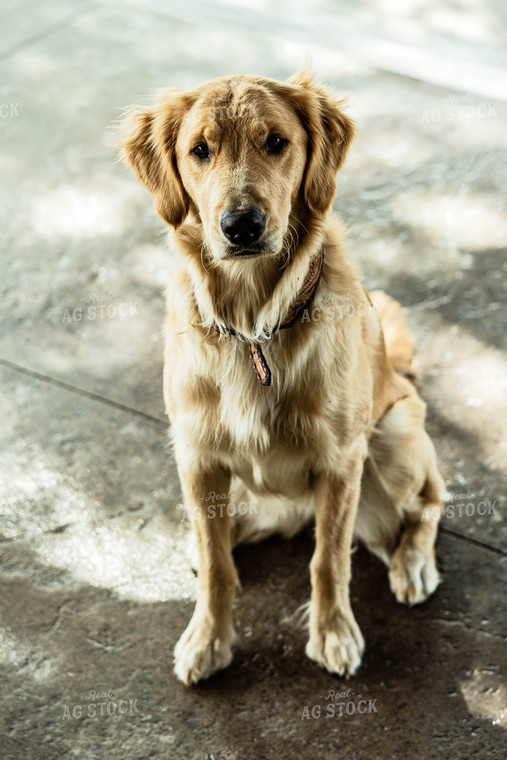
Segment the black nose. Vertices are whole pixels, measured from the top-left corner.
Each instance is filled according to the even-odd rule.
[[[227,210],[223,213],[220,220],[220,225],[223,233],[228,240],[232,243],[239,246],[248,246],[258,241],[264,232],[266,225],[266,217],[264,213],[258,209],[254,208],[240,210],[234,209]]]

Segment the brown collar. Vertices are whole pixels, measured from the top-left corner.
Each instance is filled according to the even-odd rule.
[[[315,294],[323,268],[324,260],[324,246],[319,253],[312,258],[308,271],[301,288],[283,320],[277,327],[270,336],[272,338],[276,336],[279,330],[292,326],[309,306]],[[263,385],[268,387],[271,383],[271,371],[259,344],[249,340],[250,356],[258,381]],[[239,335],[231,328],[226,328],[227,335]],[[213,323],[214,330],[221,331],[217,324]]]

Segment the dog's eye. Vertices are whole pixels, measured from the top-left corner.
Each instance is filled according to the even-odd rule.
[[[264,147],[268,155],[280,154],[289,141],[277,135],[270,135],[267,139]]]
[[[200,159],[206,159],[210,157],[210,152],[207,144],[204,142],[195,146],[191,152]]]

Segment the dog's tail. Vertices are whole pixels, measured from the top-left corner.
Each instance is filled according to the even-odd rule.
[[[387,355],[396,371],[411,380],[415,381],[415,374],[412,362],[414,354],[415,343],[407,328],[401,313],[401,305],[395,300],[382,291],[378,290],[370,293],[371,300],[380,320],[385,342]]]

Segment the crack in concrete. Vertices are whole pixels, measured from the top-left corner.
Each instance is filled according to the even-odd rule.
[[[101,403],[109,407],[125,412],[138,418],[147,423],[168,429],[170,425],[168,422],[126,405],[107,398],[94,392],[83,389],[66,382],[24,367],[16,364],[4,358],[0,358],[0,366],[12,371],[40,381],[94,401]]]
[[[503,642],[507,642],[507,637],[504,637],[502,634],[494,633],[480,629],[473,628],[460,620],[449,620],[442,618],[432,618],[432,622],[439,623],[450,626],[458,627],[470,633],[477,634],[489,639],[497,639]]]
[[[445,526],[439,526],[439,532],[446,535],[451,536],[457,539],[465,542],[470,543],[493,552],[503,557],[507,555],[503,550],[497,547],[492,546],[472,537],[463,535],[455,532],[451,530]]]
[[[0,54],[0,62],[3,62],[18,52],[48,38],[53,34],[62,30],[69,26],[75,18],[81,16],[90,11],[98,10],[102,7],[93,2],[89,2],[82,7],[73,11],[65,16],[63,19],[26,38],[9,49]]]
[[[107,652],[120,652],[127,648],[129,644],[116,645],[112,645],[104,644],[91,638],[86,638],[85,641],[96,648],[102,649]]]
[[[66,601],[60,605],[55,621],[49,630],[45,633],[41,634],[41,639],[46,640],[50,638],[58,629],[62,621],[64,613],[67,608],[72,606],[72,601]]]

